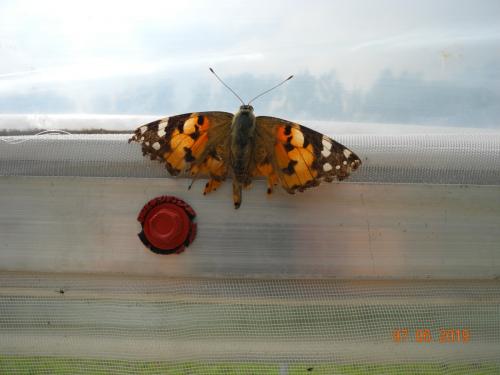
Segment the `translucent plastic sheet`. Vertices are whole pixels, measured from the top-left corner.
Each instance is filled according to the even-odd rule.
[[[204,181],[199,181],[188,191],[188,179],[46,177],[8,176],[0,179],[0,264],[4,270],[31,272],[56,272],[118,274],[168,277],[267,278],[426,279],[494,279],[500,275],[500,254],[498,250],[500,221],[499,186],[346,183],[324,184],[314,190],[291,196],[282,190],[267,196],[265,181],[258,181],[244,193],[242,210],[234,210],[231,198],[231,184],[225,183],[214,194],[202,195]],[[147,201],[166,194],[178,197],[189,203],[197,213],[198,233],[196,239],[186,252],[179,256],[158,256],[145,249],[137,235],[141,228],[136,216]]]

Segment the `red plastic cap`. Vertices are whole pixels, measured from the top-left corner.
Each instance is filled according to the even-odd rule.
[[[143,208],[139,214],[138,219],[142,226],[142,230],[139,237],[143,243],[155,253],[164,254],[181,253],[194,240],[196,233],[196,223],[193,222],[196,215],[193,209],[185,202],[177,198],[169,196],[163,196],[149,201]]]

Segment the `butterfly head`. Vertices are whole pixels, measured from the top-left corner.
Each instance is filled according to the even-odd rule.
[[[251,105],[245,104],[240,106],[239,110],[235,115],[233,121],[233,125],[236,124],[241,124],[242,127],[253,128],[255,125],[255,120],[254,109]]]
[[[242,113],[253,113],[254,108],[251,105],[245,104],[241,106],[240,107],[239,112]]]

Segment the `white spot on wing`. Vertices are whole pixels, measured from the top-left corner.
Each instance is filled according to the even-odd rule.
[[[331,155],[331,151],[324,148],[321,153],[325,158]]]
[[[158,131],[157,133],[159,137],[163,137],[166,133],[165,129],[168,123],[168,119],[169,118],[165,119],[158,124]]]
[[[343,152],[345,157],[348,158],[349,158],[352,153],[350,150],[346,149],[344,149]]]
[[[155,150],[159,150],[161,147],[160,143],[159,142],[155,142],[152,146]]]
[[[336,165],[336,168],[335,166],[336,170],[340,170],[341,166],[340,165]]]
[[[142,134],[147,130],[147,126],[143,125],[145,126],[141,126],[139,129],[141,134]]]
[[[332,165],[328,163],[326,163],[323,165],[323,169],[326,173],[327,172],[333,169]]]
[[[343,161],[343,165],[347,165],[347,161]]]
[[[298,129],[292,128],[291,131],[292,138],[291,140],[291,144],[296,147],[303,147],[304,141],[304,137],[302,132]]]
[[[329,151],[331,150],[331,146],[332,146],[330,142],[325,139],[322,140],[323,149],[325,150],[325,149]]]

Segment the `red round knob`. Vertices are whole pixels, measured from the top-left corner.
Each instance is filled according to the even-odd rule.
[[[193,221],[196,215],[193,209],[185,202],[177,198],[169,196],[163,196],[149,201],[143,208],[138,216],[138,220],[142,226],[142,230],[139,237],[144,244],[154,252],[164,254],[180,253],[193,241],[196,233],[196,225]]]

